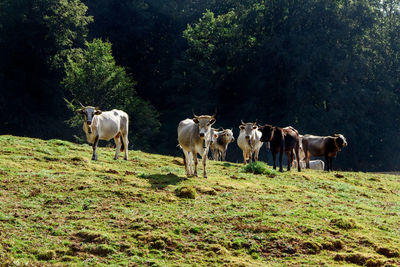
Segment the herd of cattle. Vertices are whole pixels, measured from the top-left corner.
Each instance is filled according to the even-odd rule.
[[[252,162],[253,154],[255,162],[257,161],[260,150],[264,142],[271,151],[273,159],[273,168],[276,169],[276,156],[279,152],[279,170],[283,172],[282,161],[284,152],[288,159],[287,170],[289,171],[293,164],[300,172],[303,167],[324,170],[324,162],[320,160],[310,161],[311,156],[319,157],[324,155],[327,165],[327,171],[332,170],[332,158],[336,156],[341,149],[347,146],[347,142],[344,136],[340,134],[335,134],[331,136],[300,135],[298,131],[290,126],[283,128],[266,124],[265,126],[260,126],[256,123],[245,123],[242,121],[239,127],[240,132],[236,142],[242,151],[244,164],[248,161]],[[194,119],[186,119],[180,122],[178,128],[178,142],[184,153],[184,158],[185,168],[187,176],[197,176],[197,167],[198,163],[197,154],[201,154],[203,167],[203,177],[207,178],[206,167],[206,162],[209,150],[211,148],[211,153],[214,160],[225,159],[226,152],[229,144],[235,141],[232,130],[217,130],[211,127],[216,121],[214,116],[205,115],[199,116],[194,115]]]
[[[244,123],[242,120],[237,143],[243,153],[243,163],[251,162],[254,154],[254,160],[258,161],[259,152],[264,143],[271,151],[273,159],[273,168],[276,169],[276,156],[279,152],[279,170],[283,172],[282,162],[284,152],[288,159],[287,170],[289,171],[292,165],[300,171],[305,168],[324,170],[324,162],[320,160],[310,161],[311,156],[325,157],[328,171],[332,170],[332,159],[343,148],[347,146],[347,142],[344,136],[340,134],[329,136],[300,135],[298,131],[290,126],[284,128],[268,125],[260,126],[256,123]],[[178,138],[179,146],[183,150],[185,167],[187,176],[197,176],[198,154],[202,156],[203,172],[203,177],[207,178],[206,165],[209,149],[214,160],[225,160],[228,145],[235,141],[232,129],[215,129],[211,127],[216,121],[215,114],[211,116],[207,115],[198,116],[194,115],[194,119],[186,119],[180,122],[178,128]],[[120,151],[125,153],[124,159],[128,161],[128,139],[129,117],[124,111],[114,109],[110,111],[102,112],[99,108],[80,104],[82,108],[77,111],[84,117],[83,129],[89,143],[93,145],[93,153],[92,160],[97,160],[97,147],[99,140],[109,140],[114,139],[116,146],[116,150],[114,159],[118,159],[118,155]]]

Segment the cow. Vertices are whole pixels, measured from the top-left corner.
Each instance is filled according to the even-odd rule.
[[[273,168],[276,169],[276,155],[279,151],[279,162],[280,166],[279,171],[283,173],[282,160],[284,151],[287,154],[288,164],[287,170],[290,171],[291,165],[293,161],[295,153],[298,163],[299,163],[299,135],[297,130],[290,126],[283,128],[267,124],[258,128],[262,135],[260,141],[265,142],[270,142],[270,149],[272,154],[273,160]],[[301,166],[298,164],[297,166],[299,173],[301,170]]]
[[[258,131],[258,127],[257,123],[245,123],[241,120],[241,124],[239,127],[240,131],[239,135],[237,139],[237,143],[239,147],[243,152],[243,156],[244,164],[247,164],[248,159],[250,163],[252,162],[253,152],[254,154],[254,160],[258,162],[259,151],[263,144],[260,140],[262,134]]]
[[[326,136],[304,135],[302,138],[302,143],[303,149],[305,154],[306,168],[310,168],[310,160],[311,156],[319,157],[324,156],[326,163],[328,172],[333,170],[332,167],[332,158],[336,157],[337,153],[347,146],[347,141],[345,137],[341,134],[335,134],[332,136]]]
[[[82,115],[84,119],[83,130],[85,132],[88,143],[93,145],[93,151],[92,160],[97,160],[97,147],[99,140],[105,140],[109,141],[113,137],[116,145],[116,150],[114,158],[116,160],[120,151],[125,153],[124,159],[128,161],[128,138],[129,118],[128,114],[123,111],[115,109],[108,111],[102,111],[97,107],[89,106],[85,106],[80,103],[81,107],[77,112]]]
[[[225,161],[226,157],[226,152],[229,144],[235,141],[235,138],[234,138],[232,129],[222,129],[222,130],[218,132],[214,131],[212,144],[211,142],[210,147],[213,157],[214,160],[221,160]]]
[[[319,170],[323,171],[325,167],[325,163],[321,160],[310,160],[309,163],[310,169]],[[300,165],[302,169],[305,169],[306,167],[306,162],[304,160],[300,160]],[[297,161],[294,161],[293,167],[296,168],[297,168]],[[300,157],[301,159],[301,156]]]
[[[215,117],[216,113],[212,116],[206,115],[197,116],[193,113],[194,117],[193,119],[186,119],[180,122],[177,130],[178,134],[178,142],[184,153],[184,158],[185,168],[187,176],[193,176],[197,177],[197,167],[198,163],[197,154],[200,154],[202,158],[203,168],[203,177],[207,179],[206,166],[206,161],[211,140],[210,131],[211,131],[211,127],[216,121]],[[194,161],[194,172],[193,169],[193,159]]]

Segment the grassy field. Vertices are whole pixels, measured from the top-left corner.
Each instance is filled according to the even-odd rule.
[[[208,178],[185,178],[182,159],[130,150],[130,161],[113,160],[114,149],[110,148],[98,148],[98,162],[91,161],[91,147],[58,140],[44,140],[0,135],[0,265],[86,265],[173,266],[312,266],[316,265],[335,266],[343,265],[400,266],[400,176],[382,174],[346,172],[327,173],[309,170],[300,173],[296,171],[264,175],[245,173],[241,164],[209,161]]]

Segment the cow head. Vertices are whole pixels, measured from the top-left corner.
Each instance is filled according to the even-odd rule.
[[[216,119],[215,118],[215,114],[212,116],[205,115],[197,116],[194,114],[193,122],[198,126],[199,130],[199,135],[200,139],[205,140],[205,138],[209,132],[211,128],[211,126],[215,123]]]
[[[80,102],[81,108],[77,112],[83,116],[85,125],[86,125],[89,133],[92,133],[92,129],[91,127],[92,121],[95,115],[99,115],[103,112],[97,107],[89,106],[83,106]]]
[[[341,149],[347,146],[347,141],[345,137],[341,134],[334,134],[333,137],[335,137],[335,145],[340,149]]]
[[[220,142],[224,144],[228,144],[234,142],[235,140],[234,136],[233,135],[233,129],[221,129],[223,130],[218,133],[218,140],[220,140]]]
[[[250,146],[251,146],[251,137],[253,137],[255,133],[258,129],[258,126],[256,122],[254,123],[245,123],[242,121],[241,120],[241,125],[239,126],[240,132],[244,134],[245,136],[246,141],[248,141]]]
[[[226,129],[223,131],[223,135],[228,141],[229,142],[231,143],[235,141],[235,139],[233,135],[233,129]]]
[[[262,135],[260,139],[261,142],[270,142],[272,140],[274,133],[275,127],[274,127],[271,125],[265,124],[267,125],[261,126],[257,129],[262,133]]]

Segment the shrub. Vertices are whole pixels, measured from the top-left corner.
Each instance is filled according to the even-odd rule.
[[[274,176],[278,174],[278,172],[269,168],[269,167],[266,163],[258,161],[257,162],[253,162],[246,165],[241,170],[247,173],[259,174],[268,175],[272,175]]]

